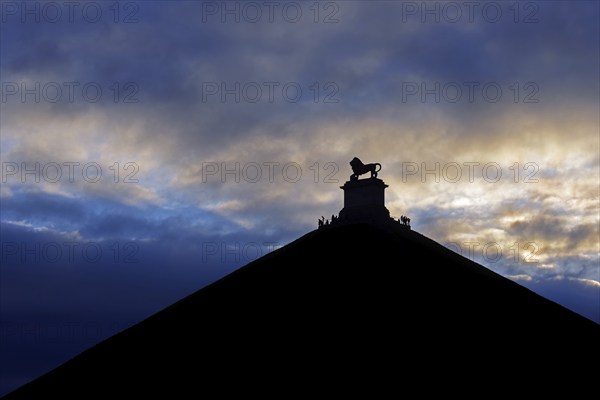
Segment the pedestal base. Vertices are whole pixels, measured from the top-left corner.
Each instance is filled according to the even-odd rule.
[[[359,222],[374,223],[387,223],[391,221],[389,210],[385,206],[384,191],[388,186],[380,179],[374,178],[360,180],[348,181],[340,188],[344,190],[344,207],[339,214],[339,219],[342,223],[346,222],[353,223]]]

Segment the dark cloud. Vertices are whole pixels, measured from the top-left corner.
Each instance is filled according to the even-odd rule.
[[[254,82],[298,82],[304,90],[303,103],[311,101],[310,85],[314,82],[336,82],[343,107],[332,105],[311,109],[312,117],[323,119],[353,111],[353,118],[372,114],[378,107],[394,105],[400,116],[410,116],[415,107],[448,108],[445,118],[485,120],[510,106],[512,93],[508,86],[516,82],[538,81],[544,103],[567,97],[574,102],[594,99],[597,92],[597,59],[588,57],[597,47],[597,26],[591,21],[598,4],[583,4],[576,12],[562,4],[541,3],[537,23],[514,23],[507,7],[502,8],[506,16],[498,23],[489,23],[479,15],[471,24],[465,18],[459,23],[421,23],[418,15],[406,19],[401,4],[384,3],[372,8],[360,2],[341,3],[338,24],[315,24],[307,17],[297,24],[264,22],[223,24],[212,20],[203,24],[201,3],[160,4],[155,2],[140,5],[139,24],[88,24],[82,27],[76,38],[69,34],[70,24],[7,24],[8,35],[32,28],[38,35],[27,34],[27,49],[37,48],[41,51],[17,51],[16,45],[5,50],[5,76],[11,78],[24,72],[36,79],[61,78],[67,81],[96,81],[106,84],[133,81],[139,86],[139,98],[144,104],[142,120],[147,119],[145,138],[166,134],[178,140],[173,144],[178,148],[224,146],[265,126],[265,121],[284,116],[283,121],[264,131],[268,135],[281,135],[283,126],[301,123],[306,110],[298,104],[289,104],[279,95],[274,103],[237,104],[230,100],[221,104],[219,94],[203,102],[203,83],[212,82],[228,84]],[[430,95],[422,105],[418,95],[408,104],[402,101],[403,82],[432,84],[456,82],[466,91],[463,82],[497,82],[505,90],[501,104],[489,104],[478,94],[475,102],[436,103]],[[131,108],[103,102],[102,106],[128,112]],[[280,29],[283,35],[272,35]],[[379,29],[372,29],[375,20]]]
[[[528,220],[513,222],[509,228],[509,232],[516,237],[527,237],[542,243],[547,243],[548,247],[552,248],[552,244],[556,245],[558,251],[574,250],[588,247],[596,241],[598,236],[598,228],[597,224],[589,223],[572,226],[569,222],[570,216],[566,215],[560,216],[552,216],[549,212],[545,215],[541,214]]]
[[[58,195],[53,195],[41,192],[16,191],[14,196],[7,197],[2,199],[2,219],[7,220],[20,221],[27,220],[42,225],[52,224],[61,226],[64,230],[75,230],[86,216],[87,213],[81,201],[76,199]]]
[[[600,291],[598,286],[591,285],[584,282],[573,280],[540,280],[529,282],[519,282],[533,291],[558,303],[600,324],[600,310],[597,305],[600,304]]]

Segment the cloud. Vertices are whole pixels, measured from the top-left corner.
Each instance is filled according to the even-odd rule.
[[[349,2],[338,4],[337,23],[315,25],[307,8],[301,22],[220,23],[219,16],[203,21],[202,4],[152,5],[140,4],[139,23],[129,24],[20,24],[15,19],[6,24],[6,43],[2,67],[5,81],[28,85],[51,82],[96,82],[103,88],[103,97],[97,104],[84,100],[78,85],[74,102],[21,102],[17,94],[3,104],[3,161],[97,163],[103,167],[103,180],[91,184],[80,177],[76,182],[25,184],[11,179],[2,189],[10,218],[23,218],[22,196],[36,191],[63,199],[52,209],[49,197],[39,196],[39,220],[65,221],[67,207],[72,215],[90,215],[78,197],[107,211],[124,205],[156,212],[162,207],[197,207],[201,215],[230,220],[232,227],[265,227],[287,233],[312,226],[314,218],[341,209],[337,185],[323,182],[329,171],[341,183],[347,178],[349,154],[383,162],[390,209],[394,215],[411,213],[419,227],[442,241],[464,240],[475,235],[481,241],[541,241],[547,256],[554,259],[577,253],[589,254],[597,243],[597,138],[589,133],[597,130],[597,58],[586,57],[597,49],[597,26],[592,19],[598,4],[585,4],[575,10],[559,4],[541,4],[537,22],[526,24],[507,18],[491,24],[479,13],[474,21],[449,22],[443,14],[441,23],[422,22],[420,14],[408,15],[403,5],[391,3],[372,8]],[[302,166],[302,180],[290,184],[281,177],[274,182],[229,182],[222,179],[203,181],[203,165],[223,162],[233,164],[293,163]],[[108,231],[110,224],[124,233],[139,224],[140,230],[157,228],[145,218],[128,219],[117,211],[88,231]],[[115,162],[122,182],[127,162],[137,165],[136,184],[113,183]],[[304,95],[297,103],[283,97],[280,89],[289,82],[300,86]],[[480,90],[487,81],[503,89],[501,101],[489,101]],[[238,81],[242,89],[239,93],[206,95],[206,84],[233,89]],[[464,92],[460,102],[448,101],[442,89],[450,83]],[[252,104],[242,90],[247,83],[262,90],[261,100]],[[406,95],[407,84],[415,84],[418,91],[440,85],[442,93]],[[524,103],[524,96],[532,91],[524,86],[530,80],[538,86],[537,103]],[[123,103],[127,81],[136,84],[135,103]],[[485,164],[500,167],[501,181],[491,182]],[[461,177],[456,183],[445,175],[459,164]],[[470,102],[466,82],[479,82]],[[265,82],[277,83],[272,103]],[[407,175],[408,164],[420,168],[415,175]],[[113,84],[118,83],[119,101],[115,102]],[[338,103],[323,102],[332,92]],[[313,181],[316,163],[319,174],[316,187]],[[333,92],[324,87],[327,83],[335,84]],[[474,162],[473,182],[468,180]],[[41,51],[24,52],[23,47]]]
[[[595,284],[590,284],[576,280],[558,280],[547,279],[543,280],[521,281],[522,284],[535,292],[556,302],[600,324],[600,311],[597,306],[600,301],[600,291]]]
[[[516,275],[507,275],[507,277],[513,280],[522,281],[531,281],[532,279],[532,277],[528,275],[524,274],[520,274]]]

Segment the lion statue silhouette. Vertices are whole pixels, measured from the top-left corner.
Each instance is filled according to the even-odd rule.
[[[381,163],[374,163],[364,164],[358,157],[354,157],[350,162],[351,168],[352,166],[353,175],[350,176],[350,180],[353,181],[358,180],[359,176],[365,174],[369,172],[371,173],[371,178],[377,178],[378,173],[381,169]],[[376,167],[379,166],[379,169]]]

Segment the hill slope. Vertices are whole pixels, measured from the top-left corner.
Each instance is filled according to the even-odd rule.
[[[515,378],[534,370],[562,378],[588,358],[597,357],[600,326],[451,251],[418,233],[400,227],[385,229],[358,224],[328,228],[313,232],[213,283],[127,330],[99,344],[38,379],[10,394],[5,398],[66,398],[144,396],[177,389],[196,394],[212,389],[228,392],[235,389],[257,394],[272,391],[275,384],[283,384],[294,394],[299,388],[314,387],[319,382],[335,387],[337,375],[346,377],[341,383],[346,389],[364,383],[366,376],[374,375],[384,384],[409,377],[398,372],[408,367],[412,374],[439,380],[461,367],[461,374],[472,379],[501,371]]]

